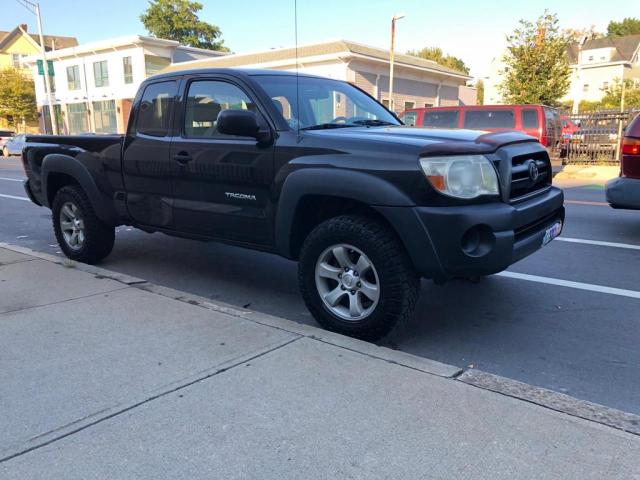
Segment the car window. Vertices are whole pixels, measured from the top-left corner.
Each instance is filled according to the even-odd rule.
[[[417,112],[406,112],[400,117],[404,124],[407,125],[415,126],[417,117]]]
[[[539,126],[538,114],[537,110],[533,109],[523,109],[521,113],[522,117],[522,128],[527,129],[537,129]]]
[[[152,136],[163,137],[169,135],[170,125],[170,121],[176,94],[177,94],[177,84],[174,80],[150,84],[146,87],[142,97],[136,121],[136,132]]]
[[[458,128],[458,124],[459,112],[456,110],[449,111],[439,111],[425,112],[423,119],[423,126],[441,128]]]
[[[9,137],[14,135],[14,132],[10,131],[0,130],[0,137]]]
[[[465,113],[464,128],[473,129],[498,128],[515,128],[515,112],[510,109],[498,109],[496,110],[467,110]]]
[[[218,132],[216,126],[219,113],[225,110],[249,110],[258,113],[255,103],[238,87],[228,82],[208,80],[195,81],[190,84],[186,103],[184,133],[188,138],[206,138],[231,137]]]

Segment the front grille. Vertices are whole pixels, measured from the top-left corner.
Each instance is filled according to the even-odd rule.
[[[539,191],[547,189],[551,185],[552,177],[552,172],[549,157],[546,151],[541,151],[512,157],[512,161],[510,199],[516,201],[521,198],[529,196]],[[537,177],[534,176],[536,168],[537,168]]]

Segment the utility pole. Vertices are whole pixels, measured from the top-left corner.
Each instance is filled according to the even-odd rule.
[[[582,49],[588,38],[585,34],[580,40],[578,44],[578,52],[576,68],[576,87],[574,90],[574,96],[572,110],[572,114],[575,115],[579,113],[579,109],[581,88],[580,84],[581,82],[580,74],[581,72],[581,65]]]
[[[625,80],[623,75],[621,87],[620,115],[618,122],[617,142],[616,155],[616,162],[620,162],[622,136],[623,114],[625,106]]]
[[[394,60],[395,38],[395,24],[398,19],[404,18],[405,14],[401,13],[402,14],[397,14],[392,17],[391,26],[390,58],[389,90],[389,110],[395,113],[394,107],[393,92],[394,68]]]
[[[54,135],[58,135],[57,123],[55,118],[54,105],[54,95],[52,91],[48,65],[46,55],[46,49],[44,41],[40,9],[39,3],[31,4],[35,8],[35,12],[37,19],[41,51],[47,93],[49,113],[52,131]]]

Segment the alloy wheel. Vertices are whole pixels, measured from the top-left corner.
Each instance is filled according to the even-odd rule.
[[[66,244],[73,250],[81,250],[85,241],[85,228],[81,210],[72,202],[65,202],[60,210],[60,227]]]

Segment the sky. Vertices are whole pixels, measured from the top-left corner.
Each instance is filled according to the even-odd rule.
[[[598,31],[605,31],[609,20],[619,21],[625,17],[640,17],[640,0],[565,0],[545,1],[489,0],[480,1],[468,0],[298,0],[298,41],[300,45],[338,39],[344,39],[389,49],[391,16],[400,12],[407,16],[397,22],[396,51],[403,52],[428,46],[438,46],[447,53],[460,57],[471,69],[471,75],[480,78],[488,76],[492,58],[501,55],[506,45],[505,36],[516,27],[519,19],[535,19],[547,9],[558,16],[562,28],[584,28],[594,25]],[[254,52],[273,48],[294,46],[295,42],[294,0],[199,0],[204,5],[199,17],[221,28],[226,47],[237,53]],[[120,36],[147,33],[138,17],[147,8],[148,0],[40,0],[45,34],[74,36],[82,43]],[[25,22],[32,33],[37,31],[35,17],[19,4],[19,0],[0,0],[0,30],[10,30]]]

